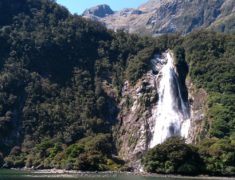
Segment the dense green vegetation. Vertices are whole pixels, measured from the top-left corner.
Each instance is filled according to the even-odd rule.
[[[201,172],[202,164],[203,163],[198,153],[198,149],[195,147],[191,145],[187,145],[184,141],[183,139],[177,137],[174,137],[167,139],[164,143],[156,146],[148,152],[143,160],[143,161],[145,168],[148,172],[163,173],[179,174],[192,175],[197,174]]]
[[[225,175],[227,176],[235,174],[235,143],[234,139],[228,138],[223,139],[213,138],[209,139],[205,139],[197,145],[189,145],[185,143],[184,139],[177,137],[172,137],[167,140],[162,144],[158,145],[152,149],[147,153],[143,159],[143,163],[146,171],[151,172],[167,174],[169,173],[173,174],[192,175],[202,174],[219,175]]]
[[[116,121],[116,117],[118,112],[117,103],[124,77],[128,74],[128,78],[134,82],[141,74],[133,74],[125,71],[133,64],[137,64],[138,68],[143,69],[140,73],[146,72],[147,59],[151,57],[155,50],[154,39],[146,38],[141,38],[135,35],[129,35],[122,32],[113,33],[108,31],[98,23],[85,20],[78,16],[72,15],[64,8],[58,5],[53,0],[23,0],[19,1],[11,0],[2,0],[0,4],[0,111],[0,164],[6,167],[25,167],[49,168],[53,167],[62,168],[88,170],[114,170],[120,168],[123,162],[114,156],[116,152],[111,130]],[[113,84],[114,94],[108,95],[109,89],[105,84]],[[139,58],[143,62],[138,66]],[[146,55],[143,60],[142,55]]]
[[[192,79],[195,84],[198,88],[204,88],[208,92],[209,98],[208,106],[209,110],[207,116],[209,135],[213,137],[222,138],[226,137],[233,136],[234,132],[235,118],[235,108],[234,104],[235,100],[235,35],[227,35],[216,33],[202,32],[194,33],[187,37],[184,42],[184,46],[186,50],[186,59],[190,67],[189,75]]]
[[[151,172],[166,173],[177,173],[184,174],[205,173],[213,175],[235,175],[235,128],[235,70],[235,35],[229,35],[211,32],[199,31],[200,32],[195,32],[183,38],[179,38],[178,44],[174,48],[174,52],[176,59],[176,66],[179,72],[181,72],[181,80],[185,80],[186,76],[192,80],[197,89],[202,88],[206,90],[208,94],[208,100],[207,104],[208,108],[206,116],[204,120],[205,124],[205,132],[197,137],[198,144],[195,146],[187,145],[181,140],[171,139],[149,151],[145,157],[143,162],[147,171]],[[192,160],[197,155],[203,161],[198,161]],[[189,157],[187,153],[191,154]],[[184,63],[187,62],[188,66]]]
[[[173,49],[176,59],[175,63],[181,80],[181,85],[185,87],[185,99],[187,94],[185,79],[190,78],[197,88],[204,88],[208,94],[208,112],[204,120],[206,133],[199,136],[197,146],[188,145],[181,139],[173,138],[149,151],[143,161],[147,171],[152,172],[189,174],[206,173],[214,175],[230,175],[235,174],[235,105],[235,35],[229,35],[203,31],[193,33],[185,37],[177,35],[164,35],[157,38],[143,37],[127,34],[121,31],[115,32],[109,31],[99,24],[69,13],[65,8],[58,5],[52,0],[23,0],[19,1],[11,0],[1,0],[0,5],[0,166],[9,167],[61,168],[87,170],[116,170],[124,168],[124,162],[116,156],[117,154],[112,129],[116,124],[119,111],[118,104],[121,99],[121,92],[123,84],[127,78],[133,86],[149,68],[150,60],[154,53],[159,53],[168,49]]]
[[[105,134],[98,134],[94,137],[90,136],[82,139],[78,142],[68,145],[58,141],[54,140],[44,139],[38,144],[37,144],[32,148],[30,153],[25,151],[19,147],[14,147],[11,151],[9,155],[5,159],[5,163],[7,167],[16,167],[20,168],[26,166],[26,167],[47,168],[47,169],[54,168],[72,169],[88,171],[118,170],[124,165],[123,161],[117,158],[110,156],[113,150],[111,137]]]

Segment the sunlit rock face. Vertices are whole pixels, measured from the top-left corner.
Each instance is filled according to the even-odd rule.
[[[110,15],[114,13],[110,7],[108,5],[104,4],[103,5],[99,5],[91,8],[90,9],[86,9],[82,15],[85,16],[94,16],[98,17],[103,18]]]
[[[191,117],[191,110],[193,106],[190,103],[187,98],[182,97],[182,87],[179,81],[179,73],[174,64],[174,56],[170,50],[161,54],[156,54],[153,59],[150,59],[151,69],[139,79],[135,85],[131,86],[127,80],[125,83],[122,92],[122,98],[118,108],[122,110],[121,111],[118,118],[120,123],[115,132],[115,137],[117,140],[117,144],[120,156],[129,163],[130,166],[137,170],[141,170],[141,165],[140,160],[144,153],[150,148],[165,141],[168,138],[172,136],[181,136],[186,138],[187,142],[192,142],[194,136],[196,136],[198,128],[192,127],[193,123]]]
[[[157,36],[165,33],[169,33],[178,32],[182,34],[186,34],[198,29],[206,28],[224,32],[230,32],[235,31],[234,23],[231,23],[235,17],[235,0],[166,0],[149,0],[148,2],[135,9],[123,9],[123,10],[111,13],[110,10],[105,13],[100,14],[92,8],[85,11],[83,15],[85,17],[91,18],[100,22],[110,29],[115,30],[121,29],[127,32],[134,33]]]

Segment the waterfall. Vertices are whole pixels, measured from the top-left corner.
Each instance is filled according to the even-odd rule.
[[[159,66],[161,66],[161,69],[159,73],[156,77],[156,81],[160,80],[159,81],[158,91],[159,97],[156,107],[156,110],[153,115],[155,123],[153,131],[153,135],[152,139],[150,143],[150,148],[154,147],[154,146],[163,142],[168,138],[172,136],[181,136],[187,138],[190,126],[190,119],[189,111],[188,102],[184,102],[178,77],[171,52],[169,51],[163,54],[163,58],[159,57],[159,56],[155,58],[155,63],[152,64],[155,66],[153,69],[159,69]]]

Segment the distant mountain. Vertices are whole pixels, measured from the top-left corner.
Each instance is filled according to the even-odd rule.
[[[109,15],[112,15],[114,13],[111,8],[107,5],[103,4],[105,5],[99,5],[91,8],[84,11],[83,16],[94,16],[101,17],[101,18],[105,17]]]
[[[164,33],[181,32],[179,33],[185,34],[189,33],[197,29],[205,28],[223,32],[230,32],[235,31],[235,0],[149,0],[148,2],[136,9],[126,9],[113,13],[108,14],[105,16],[99,16],[96,12],[92,13],[95,9],[100,9],[99,5],[98,7],[89,9],[91,10],[86,10],[83,15],[85,17],[92,17],[93,20],[99,21],[105,24],[108,28],[113,30],[122,29],[128,32],[133,33],[149,34],[154,35],[158,35]],[[109,9],[106,5],[105,9]],[[105,14],[104,10],[101,14]],[[89,14],[86,12],[90,12]]]

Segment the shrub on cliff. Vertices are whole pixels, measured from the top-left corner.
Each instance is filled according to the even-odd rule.
[[[149,172],[153,173],[176,174],[193,175],[198,174],[200,173],[202,169],[203,163],[198,153],[198,149],[195,147],[191,145],[186,144],[184,140],[184,139],[177,137],[173,137],[168,139],[163,143],[156,146],[147,153],[143,159],[142,162],[146,171]]]

